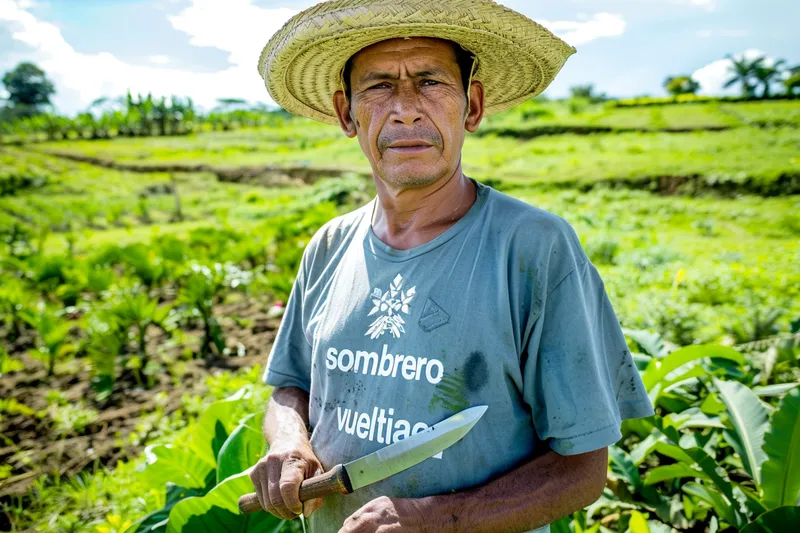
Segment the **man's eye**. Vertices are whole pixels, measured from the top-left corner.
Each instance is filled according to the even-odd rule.
[[[382,88],[382,86],[386,86],[386,84],[384,83],[380,83],[382,84],[379,84],[369,87],[369,89]]]
[[[422,83],[431,82],[435,84],[438,84],[439,82],[435,80],[427,79],[422,81],[424,82]]]

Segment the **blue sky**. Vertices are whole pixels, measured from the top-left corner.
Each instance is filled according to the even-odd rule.
[[[305,0],[0,0],[0,72],[8,71],[21,61],[35,61],[53,78],[58,92],[53,101],[60,112],[75,114],[99,96],[121,96],[126,90],[191,96],[205,109],[213,106],[217,97],[236,97],[272,103],[255,68],[259,52],[269,38],[292,15],[316,2]],[[537,20],[579,49],[545,94],[554,97],[566,95],[570,86],[590,82],[613,96],[660,95],[664,78],[672,74],[695,74],[705,93],[719,94],[727,72],[726,54],[760,54],[788,60],[791,65],[800,64],[800,2],[794,0],[644,0],[500,0],[502,4]]]

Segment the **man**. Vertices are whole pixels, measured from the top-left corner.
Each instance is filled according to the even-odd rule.
[[[414,0],[370,1],[337,0],[319,4],[294,17],[269,42],[258,65],[274,100],[293,113],[340,125],[346,136],[357,139],[372,168],[378,197],[361,208],[326,223],[308,243],[263,380],[274,387],[263,429],[271,449],[250,474],[263,508],[287,520],[305,512],[314,532],[502,532],[547,531],[550,523],[592,503],[603,491],[607,470],[607,446],[620,439],[620,420],[653,412],[601,280],[571,227],[561,218],[507,196],[463,174],[460,155],[466,132],[476,132],[484,114],[503,110],[542,92],[574,50],[528,18],[486,0]],[[485,415],[459,443],[411,468],[351,494],[300,503],[298,489],[304,479],[387,446],[473,405],[488,405]]]

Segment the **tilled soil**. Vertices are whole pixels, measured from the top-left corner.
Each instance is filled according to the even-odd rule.
[[[183,394],[204,394],[206,377],[224,370],[235,370],[265,363],[281,318],[270,318],[262,304],[241,301],[219,307],[216,313],[224,329],[226,344],[234,355],[243,351],[246,355],[222,357],[210,361],[194,360],[184,361],[178,377],[167,371],[151,377],[154,386],[148,387],[138,383],[133,372],[127,369],[117,378],[110,399],[103,402],[98,401],[91,385],[91,375],[84,360],[74,360],[74,371],[68,372],[62,364],[61,373],[48,377],[44,363],[26,354],[33,346],[33,339],[24,335],[6,349],[25,364],[23,370],[0,376],[0,397],[4,402],[13,400],[21,404],[20,412],[0,412],[0,464],[11,466],[10,477],[0,481],[0,501],[26,493],[41,475],[71,476],[83,471],[91,471],[101,465],[113,467],[118,460],[134,457],[143,450],[156,426],[149,418],[166,416],[181,408]],[[59,430],[53,417],[53,394],[60,394],[62,403],[75,404],[82,400],[84,406],[98,412],[84,427],[71,430]],[[148,332],[148,353],[155,354],[158,346],[168,339],[162,331],[152,328]],[[175,359],[187,346],[196,351],[201,331],[186,331],[186,345],[172,347]],[[139,438],[128,439],[134,430]]]

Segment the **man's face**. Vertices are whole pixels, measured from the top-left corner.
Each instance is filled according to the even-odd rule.
[[[467,101],[453,46],[450,42],[438,39],[421,38],[393,39],[379,42],[361,50],[354,56],[350,78],[351,100],[348,106],[342,90],[334,94],[334,102],[343,129],[350,138],[356,136],[376,175],[395,188],[424,187],[443,177],[452,175],[458,166],[466,129],[476,131],[483,111],[483,88],[475,89],[479,82],[473,84],[473,111],[467,109]],[[398,143],[415,145],[401,147]]]

